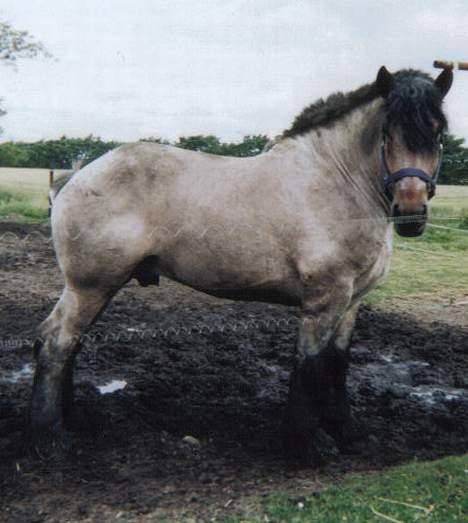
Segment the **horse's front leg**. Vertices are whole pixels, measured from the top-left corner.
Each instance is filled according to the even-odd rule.
[[[308,464],[320,463],[327,454],[336,452],[335,440],[325,431],[330,425],[330,419],[346,418],[349,413],[345,386],[347,362],[346,351],[349,340],[340,335],[338,326],[350,323],[345,318],[350,304],[352,292],[352,283],[346,280],[342,281],[336,279],[332,282],[323,280],[311,289],[306,288],[298,340],[295,367],[291,375],[288,404],[283,427],[283,434],[285,449],[288,455]],[[335,409],[334,415],[330,415],[330,409]],[[342,353],[340,348],[346,345],[346,349]]]
[[[324,403],[321,421],[326,431],[333,436],[340,450],[348,449],[355,439],[357,434],[351,415],[351,411],[346,382],[349,363],[350,344],[359,306],[359,302],[352,305],[339,322],[336,330],[330,341],[326,350],[328,369],[330,376],[330,383],[326,405]]]

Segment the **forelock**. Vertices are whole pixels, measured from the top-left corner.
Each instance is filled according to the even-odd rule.
[[[436,145],[436,138],[433,128],[433,120],[437,121],[442,131],[447,128],[446,118],[442,110],[442,96],[431,77],[419,71],[407,70],[395,73],[395,86],[386,99],[383,107],[385,114],[386,125],[388,128],[397,127],[401,129],[404,141],[409,150],[414,152],[433,150]]]

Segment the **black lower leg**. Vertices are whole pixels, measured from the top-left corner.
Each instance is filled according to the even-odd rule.
[[[62,409],[64,423],[67,424],[69,423],[73,413],[74,399],[73,366],[74,368],[73,361],[71,361],[65,366],[63,378]]]
[[[336,439],[339,447],[345,444],[350,427],[351,417],[350,405],[347,391],[346,382],[348,366],[348,351],[343,351],[330,345],[325,353],[325,358],[324,373],[327,377],[323,380],[324,384],[323,399],[321,406],[320,418],[326,430]]]
[[[330,445],[334,445],[322,430],[322,421],[326,407],[329,402],[329,392],[333,384],[333,377],[327,369],[328,358],[326,353],[301,358],[297,363],[291,376],[288,405],[283,427],[283,438],[285,449],[289,455],[307,462],[318,462],[322,461],[322,455],[330,452]]]

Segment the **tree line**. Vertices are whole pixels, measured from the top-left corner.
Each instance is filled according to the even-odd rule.
[[[91,136],[84,138],[68,138],[64,136],[57,140],[43,140],[32,143],[18,142],[7,142],[0,144],[0,167],[12,167],[62,169],[71,169],[75,161],[80,160],[84,165],[94,160],[108,151],[120,145],[118,141],[104,141],[97,137]],[[249,135],[244,137],[242,141],[237,143],[223,142],[217,137],[212,135],[194,135],[196,136],[182,137],[172,143],[164,139],[152,137],[140,140],[144,142],[152,142],[173,145],[177,147],[219,155],[242,157],[254,156],[262,152],[269,139],[266,135]],[[440,183],[455,185],[468,185],[468,148],[464,147],[464,139],[447,134],[444,139],[444,152],[440,178]]]
[[[91,136],[84,138],[68,138],[64,136],[56,140],[43,140],[32,143],[18,142],[5,142],[0,145],[0,167],[12,167],[62,169],[71,169],[75,161],[81,160],[83,165],[91,162],[108,151],[113,149],[122,143],[115,141],[104,141],[97,137]],[[264,135],[246,135],[240,143],[225,143],[215,136],[195,135],[197,136],[182,137],[172,144],[164,139],[151,137],[140,140],[142,142],[150,142],[173,145],[177,147],[214,154],[242,157],[254,156],[262,151],[269,139]]]

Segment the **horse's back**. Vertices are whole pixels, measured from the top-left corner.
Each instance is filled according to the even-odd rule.
[[[144,143],[124,145],[108,153],[77,172],[59,194],[53,205],[51,224],[58,259],[66,278],[83,280],[85,272],[90,282],[104,272],[112,277],[117,272],[128,271],[147,256],[158,256],[167,267],[178,263],[183,251],[198,252],[200,257],[225,243],[227,230],[237,236],[253,234],[258,208],[249,199],[254,197],[255,187],[265,189],[264,184],[255,181],[255,173],[261,174],[262,170],[257,167],[258,160],[230,158],[188,151],[165,145]],[[231,258],[239,260],[240,254],[234,245]],[[210,249],[205,250],[206,237],[212,238]],[[205,269],[214,267],[212,262]]]

